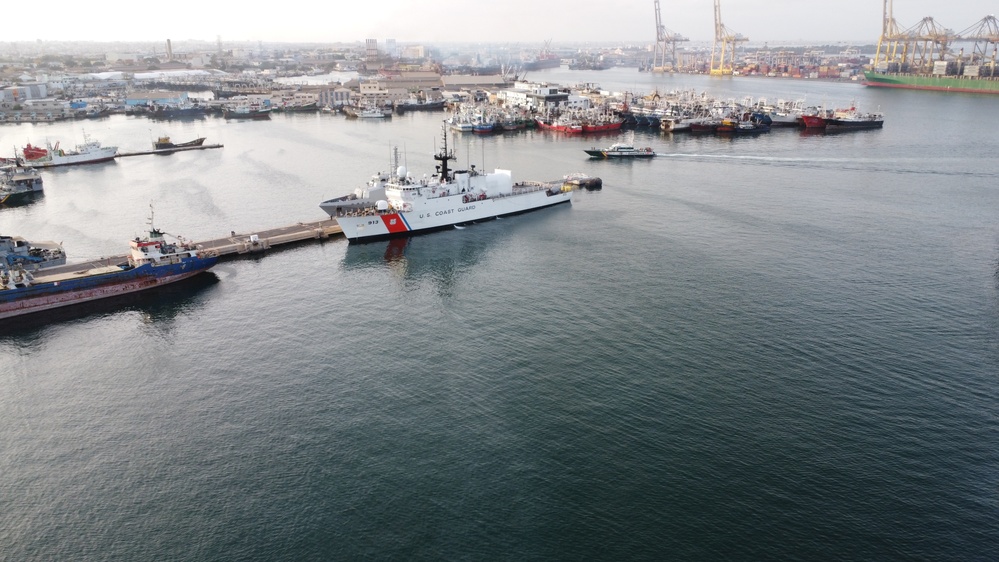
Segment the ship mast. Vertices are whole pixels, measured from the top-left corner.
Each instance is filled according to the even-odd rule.
[[[434,156],[434,159],[439,161],[442,163],[438,167],[440,171],[439,177],[442,182],[446,182],[450,181],[448,161],[454,159],[453,152],[449,151],[447,145],[447,129],[446,125],[442,125],[443,137],[443,146],[440,152]]]

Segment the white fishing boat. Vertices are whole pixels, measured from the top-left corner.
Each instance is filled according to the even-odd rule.
[[[69,165],[95,163],[109,161],[117,157],[118,153],[116,146],[102,146],[100,142],[92,139],[84,132],[84,142],[78,145],[72,150],[61,149],[58,141],[54,146],[46,142],[46,148],[34,146],[29,143],[16,157],[26,165],[33,167],[51,167]]]

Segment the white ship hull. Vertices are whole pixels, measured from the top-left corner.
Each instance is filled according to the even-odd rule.
[[[115,159],[117,155],[117,147],[102,147],[101,149],[85,153],[72,153],[61,155],[55,154],[45,158],[36,160],[28,160],[25,164],[35,167],[51,167],[95,163],[109,161]]]
[[[474,198],[461,194],[416,199],[409,210],[403,212],[391,211],[380,212],[370,211],[364,214],[336,217],[346,238],[351,242],[365,242],[444,229],[463,224],[522,213],[571,201],[572,190],[564,190],[561,181],[545,184],[536,183],[514,186],[512,194],[493,197]]]

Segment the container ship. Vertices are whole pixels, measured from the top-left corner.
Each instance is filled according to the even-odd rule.
[[[164,285],[194,276],[214,266],[218,259],[217,253],[202,251],[182,240],[176,243],[166,242],[163,232],[153,227],[151,219],[148,237],[131,240],[127,261],[103,266],[74,268],[68,267],[44,268],[32,271],[17,263],[10,265],[0,262],[0,319],[8,318],[136,292]]]
[[[999,94],[999,78],[993,77],[946,75],[929,75],[884,73],[872,71],[865,71],[866,85],[872,87],[877,87],[922,90],[992,94]]]

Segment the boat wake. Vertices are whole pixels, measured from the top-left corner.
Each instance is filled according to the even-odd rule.
[[[851,170],[869,172],[885,172],[907,174],[937,174],[949,176],[976,177],[994,177],[994,173],[971,170],[951,170],[941,163],[938,167],[939,171],[928,171],[925,160],[901,160],[897,159],[889,163],[877,158],[837,158],[772,156],[683,153],[663,154],[675,158],[685,158],[694,161],[728,160],[745,162],[752,165],[765,165],[795,168],[835,168],[839,170]]]
[[[835,158],[820,158],[786,157],[745,155],[707,154],[684,153],[662,153],[661,156],[675,157],[697,159],[741,160],[752,161],[758,161],[764,163],[778,163],[801,164],[805,163],[832,164],[840,163],[857,162],[857,159]]]

